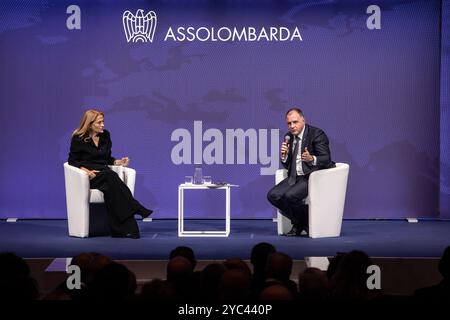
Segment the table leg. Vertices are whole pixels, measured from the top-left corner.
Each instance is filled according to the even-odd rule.
[[[183,221],[184,217],[183,206],[184,208],[183,189],[181,188],[179,188],[178,193],[178,235],[181,236],[183,232],[184,228]]]
[[[226,189],[226,236],[229,236],[230,230],[230,209],[231,205],[230,200],[231,202],[230,192],[230,188],[229,185]]]

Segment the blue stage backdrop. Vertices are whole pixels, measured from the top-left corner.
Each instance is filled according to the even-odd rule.
[[[441,142],[441,148],[440,181],[440,218],[450,219],[450,0],[446,0],[442,2],[441,39],[441,96]]]
[[[117,157],[128,156],[137,172],[136,197],[155,212],[154,218],[175,218],[177,210],[177,185],[193,174],[196,161],[202,164],[204,174],[212,176],[214,181],[225,181],[240,185],[232,193],[232,218],[272,218],[275,212],[266,199],[266,193],[274,184],[274,172],[279,166],[279,145],[286,130],[284,115],[288,108],[295,106],[303,109],[308,123],[324,129],[329,136],[333,160],[351,164],[345,211],[345,218],[439,217],[440,197],[450,184],[445,178],[440,186],[440,109],[441,1],[422,0],[410,1],[230,1],[7,1],[0,1],[0,98],[2,131],[1,141],[0,217],[61,218],[66,216],[63,165],[67,158],[71,134],[86,109],[97,108],[106,112],[106,126],[113,138],[113,154]],[[202,217],[222,217],[223,196],[193,194],[197,208],[202,200],[209,210]],[[142,21],[145,35],[136,36],[133,21]]]

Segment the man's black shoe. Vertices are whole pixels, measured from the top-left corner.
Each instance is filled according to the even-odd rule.
[[[291,230],[287,233],[286,232],[285,236],[292,237],[296,236],[300,236],[301,233],[301,229],[294,225]]]
[[[299,236],[304,237],[309,237],[309,234],[307,230],[303,230],[301,231]]]

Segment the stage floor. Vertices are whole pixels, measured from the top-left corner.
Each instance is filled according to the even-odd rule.
[[[2,220],[0,224],[0,252],[13,252],[24,258],[47,258],[70,257],[82,252],[98,252],[115,259],[142,260],[165,260],[173,248],[183,245],[193,249],[198,259],[210,260],[237,257],[244,259],[249,259],[252,247],[259,242],[268,242],[274,245],[278,251],[287,253],[295,260],[302,260],[306,257],[315,256],[333,256],[338,252],[346,252],[356,249],[365,251],[370,257],[422,257],[439,258],[450,243],[450,221],[423,220],[416,223],[409,223],[405,220],[344,220],[341,237],[333,238],[314,239],[302,237],[290,237],[278,236],[276,232],[276,223],[271,220],[231,220],[231,235],[225,238],[219,237],[198,238],[190,237],[179,238],[177,234],[177,220],[154,220],[150,222],[139,221],[142,239],[122,239],[106,237],[80,238],[68,237],[67,220],[19,220],[13,223]],[[189,222],[188,226],[201,230],[222,228],[224,223],[220,220],[198,220]]]

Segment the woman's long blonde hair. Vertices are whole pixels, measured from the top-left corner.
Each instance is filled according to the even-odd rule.
[[[90,109],[85,112],[81,120],[80,124],[78,128],[73,131],[72,137],[74,136],[78,136],[81,138],[88,138],[89,134],[89,130],[92,124],[92,122],[93,124],[99,115],[100,117],[100,115],[104,117],[104,113],[100,111],[94,109]]]

